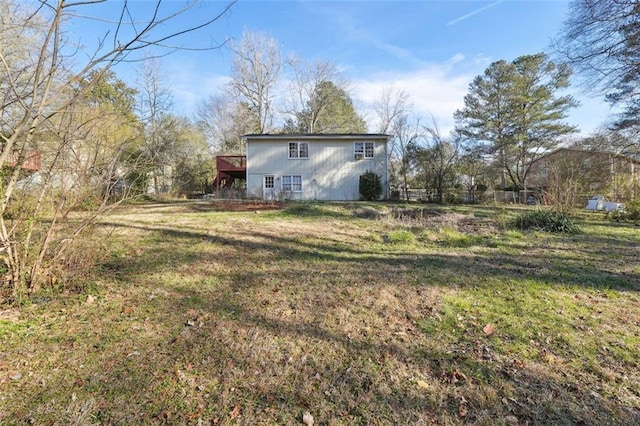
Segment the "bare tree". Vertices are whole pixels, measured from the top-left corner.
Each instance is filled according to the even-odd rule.
[[[204,132],[209,146],[214,154],[245,154],[242,136],[248,133],[255,133],[259,131],[259,120],[256,114],[251,110],[247,104],[240,103],[225,93],[210,96],[198,104],[195,115],[199,128]]]
[[[120,4],[119,17],[91,53],[73,46],[66,31],[67,26],[78,20],[92,19],[107,23],[101,16],[91,15],[100,0],[76,2],[45,0],[25,5],[13,0],[0,0],[2,15],[0,24],[0,79],[3,91],[0,118],[0,168],[8,167],[10,171],[3,179],[0,189],[0,245],[12,296],[18,299],[53,277],[55,269],[70,266],[70,253],[79,239],[95,222],[96,217],[109,209],[109,201],[117,188],[120,159],[128,152],[121,142],[115,146],[87,143],[91,138],[102,140],[98,137],[106,125],[101,119],[109,115],[96,109],[91,113],[90,93],[95,83],[117,63],[137,60],[136,54],[154,45],[167,53],[185,47],[180,45],[180,36],[212,25],[230,8],[234,1],[209,14],[194,0],[180,6],[156,1],[146,17],[134,17],[127,1]],[[39,151],[42,159],[39,173],[25,183],[26,160],[34,150]],[[79,213],[75,207],[98,187],[100,196]],[[192,21],[186,26],[180,26],[178,18],[192,11],[198,13],[199,21]],[[27,37],[26,43],[15,43],[16,35]],[[17,210],[16,202],[27,199]],[[71,222],[72,213],[77,215]]]
[[[160,184],[166,181],[167,168],[169,164],[167,157],[171,150],[173,141],[169,138],[164,137],[167,133],[166,125],[170,125],[169,117],[173,102],[173,95],[166,83],[158,58],[146,56],[138,71],[137,83],[139,96],[138,107],[138,114],[143,126],[143,138],[144,156],[148,162],[153,183],[154,196],[160,196],[169,188]]]
[[[605,96],[608,101],[623,108],[623,112],[617,119],[616,128],[640,128],[640,93],[638,89],[640,81],[640,27],[637,20],[640,15],[640,5],[637,0],[617,0],[613,1],[593,0],[573,0],[570,5],[569,14],[555,46],[564,61],[568,62],[584,80],[584,86],[592,93],[596,92]]]
[[[447,184],[455,181],[454,169],[459,159],[461,143],[461,137],[455,133],[448,141],[442,137],[436,120],[432,117],[432,125],[425,128],[429,138],[429,142],[426,152],[426,156],[424,164],[431,180],[431,185],[436,191],[438,203],[444,203],[444,194]]]
[[[407,170],[406,163],[403,159],[406,155],[406,151],[407,135],[404,134],[408,125],[408,115],[412,111],[412,106],[410,102],[409,96],[403,89],[395,89],[389,86],[384,89],[374,103],[374,109],[378,123],[378,132],[384,134],[389,134],[391,136],[387,152],[388,158],[388,163],[392,179],[397,179],[398,174],[402,175],[403,186],[407,197],[407,178],[406,174]],[[399,164],[400,170],[397,169]]]
[[[378,133],[387,134],[393,129],[394,123],[398,118],[412,110],[412,106],[408,94],[404,90],[391,87],[385,87],[374,103],[374,109],[378,122]]]
[[[448,140],[442,137],[436,120],[432,117],[432,125],[422,127],[422,136],[412,140],[407,148],[408,154],[408,160],[417,180],[422,181],[425,189],[436,193],[434,198],[431,194],[429,198],[443,204],[445,191],[455,179],[455,170],[459,157],[461,142],[461,138],[454,134]]]
[[[297,132],[316,133],[320,131],[319,124],[322,118],[340,93],[349,93],[348,81],[340,73],[335,63],[327,60],[320,60],[309,63],[293,56],[288,62],[293,71],[293,78],[289,85],[289,92],[290,98],[284,112],[292,117],[293,126]],[[336,88],[344,92],[333,91],[326,96],[318,96],[319,90],[330,81]]]
[[[493,172],[496,170],[492,166],[491,158],[490,158],[472,142],[462,140],[459,146],[459,156],[456,168],[466,182],[469,193],[469,202],[478,202],[490,184],[497,182],[497,175]],[[500,175],[500,169],[497,174]]]
[[[582,163],[585,159],[580,156],[577,158],[570,156],[563,156],[557,160],[547,164],[545,169],[546,175],[546,185],[543,193],[546,202],[553,206],[555,210],[567,213],[571,211],[576,205],[583,189],[582,187],[585,180],[585,169]]]
[[[424,129],[420,124],[420,118],[412,117],[405,113],[397,116],[390,131],[393,136],[393,144],[394,156],[392,162],[398,165],[393,167],[399,175],[400,183],[407,202],[410,202],[409,189],[409,181],[411,169],[411,155],[412,146],[416,146],[419,140],[424,137]]]
[[[229,85],[230,94],[236,99],[239,104],[247,104],[259,119],[258,133],[266,133],[271,131],[273,123],[275,88],[278,81],[283,64],[281,50],[276,40],[261,32],[252,32],[245,30],[240,41],[231,43],[230,47],[233,54],[231,76],[231,81]]]

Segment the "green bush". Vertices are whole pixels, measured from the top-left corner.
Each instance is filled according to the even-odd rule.
[[[548,232],[565,233],[575,233],[579,232],[579,228],[569,216],[565,213],[552,210],[545,210],[539,209],[537,210],[529,211],[520,215],[515,218],[515,227],[519,229],[528,230],[536,230]]]
[[[362,200],[371,201],[380,199],[383,191],[382,184],[380,178],[377,174],[372,171],[368,171],[359,177],[359,191]]]

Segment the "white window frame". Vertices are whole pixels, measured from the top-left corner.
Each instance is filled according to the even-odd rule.
[[[373,159],[375,156],[375,142],[367,142],[363,141],[361,142],[354,142],[354,157],[356,160],[365,159]]]
[[[309,142],[302,142],[294,141],[288,143],[288,159],[309,159]]]
[[[303,189],[302,182],[303,182],[302,175],[283,175],[281,178],[281,188],[283,192],[301,193]],[[300,182],[295,182],[298,181]]]

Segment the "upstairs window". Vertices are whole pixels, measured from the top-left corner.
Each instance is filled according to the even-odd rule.
[[[374,142],[354,142],[354,152],[356,160],[363,159],[370,159],[374,158]]]
[[[308,142],[289,142],[289,159],[309,159],[309,151]]]

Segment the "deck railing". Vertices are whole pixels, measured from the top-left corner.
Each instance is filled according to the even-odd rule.
[[[216,156],[216,167],[218,171],[241,171],[246,170],[246,156],[240,155],[235,155],[231,156]]]

